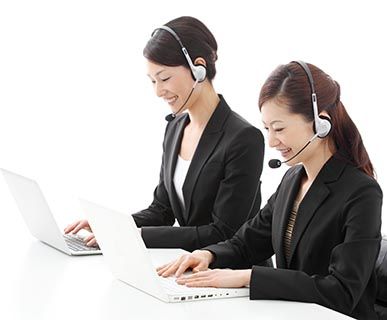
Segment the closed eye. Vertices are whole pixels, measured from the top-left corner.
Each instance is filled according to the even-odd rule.
[[[164,82],[170,79],[172,77],[168,77],[164,79],[159,79]]]

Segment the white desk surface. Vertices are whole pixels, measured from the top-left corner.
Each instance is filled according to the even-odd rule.
[[[56,320],[63,319],[137,319],[199,320],[204,319],[234,320],[239,319],[281,319],[294,320],[309,319],[317,320],[336,319],[352,319],[341,314],[315,304],[311,304],[281,301],[250,301],[248,297],[177,303],[164,303],[119,281],[114,279],[103,259],[103,256],[70,257],[34,239],[29,233],[19,212],[9,196],[2,192],[0,207],[2,229],[0,233],[1,249],[0,276],[0,319]]]
[[[0,313],[1,319],[100,319],[182,319],[186,320],[211,319],[309,319],[348,319],[350,318],[318,305],[281,301],[251,301],[247,298],[238,298],[178,303],[170,304],[162,302],[119,281],[114,279],[103,260],[103,256],[71,257],[31,238],[13,252],[9,249],[3,250],[0,277],[1,304]]]

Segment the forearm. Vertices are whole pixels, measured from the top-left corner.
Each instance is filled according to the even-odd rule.
[[[170,226],[174,224],[175,218],[170,209],[164,208],[158,208],[152,205],[148,208],[143,210],[137,213],[131,214],[136,223],[137,227],[150,226]]]
[[[186,250],[191,251],[202,248],[208,245],[217,243],[225,240],[225,236],[221,229],[217,224],[212,223],[208,225],[198,226],[194,226],[172,227],[168,226],[142,227],[142,233],[145,244],[149,247],[180,248],[182,248]]]
[[[200,244],[197,227],[183,227],[161,226],[156,226],[154,227],[151,226],[147,227],[142,227],[142,236],[145,243],[148,248],[180,248],[184,249],[188,251],[192,251],[198,249],[202,247]]]

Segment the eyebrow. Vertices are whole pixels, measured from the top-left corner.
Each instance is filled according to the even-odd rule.
[[[270,122],[269,125],[272,125],[276,123],[283,123],[283,121],[281,120],[274,120]],[[263,120],[263,124],[266,125],[264,121]]]
[[[154,75],[157,76],[161,73],[167,70],[163,69],[161,70],[160,70]],[[150,77],[152,76],[150,74],[146,74]]]

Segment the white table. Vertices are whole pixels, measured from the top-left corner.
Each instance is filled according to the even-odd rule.
[[[250,301],[248,297],[176,303],[165,303],[113,278],[102,256],[70,257],[34,239],[29,233],[13,201],[0,183],[1,251],[0,274],[0,319],[56,320],[63,319],[137,319],[199,320],[206,319],[232,320],[239,319],[297,319],[320,320],[333,319],[352,319],[319,305],[282,301]]]
[[[103,256],[70,257],[38,241],[32,240],[24,243],[25,247],[14,251],[9,249],[5,249],[6,255],[2,254],[2,271],[0,277],[1,302],[0,319],[72,319],[182,319],[186,320],[211,319],[309,319],[351,319],[319,305],[281,301],[251,301],[247,298],[238,298],[176,303],[170,304],[162,302],[129,286],[122,282],[114,279],[103,260]]]

